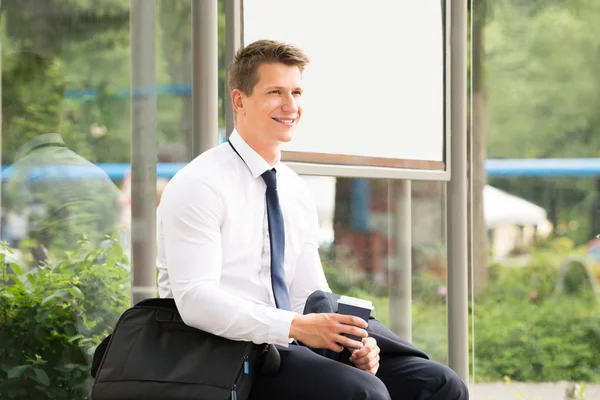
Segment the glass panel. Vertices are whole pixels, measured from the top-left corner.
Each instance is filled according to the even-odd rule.
[[[129,306],[130,277],[126,235],[120,229],[120,187],[125,168],[106,168],[107,164],[126,165],[129,161],[129,0],[59,1],[4,0],[0,17],[0,40],[2,47],[2,183],[2,247],[0,255],[0,397],[28,399],[52,398],[89,399],[91,357],[95,347],[109,332],[122,312]]]
[[[447,258],[446,235],[446,184],[441,182],[413,181],[412,186],[412,201],[413,293],[413,342],[427,353],[432,360],[448,365],[447,294],[447,279],[446,274]]]
[[[597,286],[599,282],[600,176],[598,157],[600,146],[600,122],[597,111],[600,101],[598,66],[600,62],[598,26],[600,3],[579,1],[566,2],[474,1],[473,61],[474,157],[483,160],[487,157],[487,186],[475,186],[483,200],[484,214],[475,217],[475,245],[474,368],[477,398],[536,398],[553,399],[600,398],[600,342],[599,338],[600,310]]]
[[[413,182],[409,217],[411,221],[412,235],[408,238],[403,234],[405,218],[403,212],[406,198],[403,194],[402,182],[384,179],[357,179],[305,176],[316,203],[321,225],[321,256],[330,287],[335,293],[372,300],[375,307],[374,316],[402,337],[408,339],[412,335],[413,343],[436,361],[447,363],[446,284],[445,207],[445,184],[432,182]],[[402,256],[405,247],[411,239],[412,265],[405,265]],[[409,279],[412,286],[412,294],[404,279]],[[412,308],[412,316],[403,311]]]
[[[0,275],[0,398],[89,398],[89,366],[94,348],[111,330],[119,316],[130,304],[130,231],[131,225],[130,122],[130,0],[77,0],[5,0],[1,2],[0,43],[2,47],[2,193]],[[192,68],[191,1],[158,1],[157,6],[156,35],[157,139],[158,170],[157,204],[166,183],[178,166],[191,158],[192,112],[191,79]],[[224,49],[224,1],[219,1],[220,96],[225,88]],[[217,134],[224,140],[223,128]]]

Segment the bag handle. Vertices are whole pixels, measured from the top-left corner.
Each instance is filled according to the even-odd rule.
[[[170,298],[149,298],[141,301],[136,304],[135,307],[146,307],[167,308],[175,310],[177,309],[174,299]]]
[[[97,347],[94,353],[90,372],[92,377],[96,378],[97,373],[105,353],[108,347],[112,334],[106,337]]]

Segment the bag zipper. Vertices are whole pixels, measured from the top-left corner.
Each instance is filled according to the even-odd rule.
[[[239,369],[233,384],[232,383],[231,400],[236,400],[237,392],[237,386],[241,380],[244,374],[245,375],[249,375],[249,362],[248,360],[249,358],[246,354],[243,359],[243,361],[242,365]]]
[[[241,380],[244,375],[249,375],[250,371],[249,370],[250,364],[249,366],[249,361],[248,348],[245,353],[241,363],[238,368],[238,371],[231,386],[231,391],[230,400],[237,400],[237,386]],[[247,347],[252,350],[253,345],[251,345]]]

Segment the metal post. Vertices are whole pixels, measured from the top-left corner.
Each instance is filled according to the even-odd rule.
[[[411,238],[412,234],[411,203],[411,180],[397,181],[391,180],[389,186],[389,198],[393,213],[393,231],[390,236],[395,238],[395,256],[388,267],[390,308],[390,329],[407,341],[412,341],[412,271]]]
[[[449,365],[463,380],[468,381],[469,368],[468,357],[468,289],[467,194],[468,190],[467,181],[467,57],[466,49],[467,31],[467,0],[453,0],[450,9],[450,59],[451,77],[450,81],[451,101],[451,178],[448,184],[447,215],[447,230],[448,264],[447,272],[448,288],[448,333]]]
[[[193,158],[218,144],[218,5],[217,0],[192,0],[192,27],[193,61],[192,84],[193,110]]]
[[[232,62],[235,54],[241,47],[243,43],[243,19],[241,5],[241,0],[226,0],[226,68],[228,69]],[[224,100],[225,112],[226,134],[228,138],[235,126],[231,95],[227,87],[226,86]]]
[[[2,160],[2,127],[3,123],[2,88],[2,60],[3,56],[2,47],[2,43],[0,40],[0,215],[1,217],[2,211],[2,195],[3,191],[2,190],[3,182],[2,165],[3,167]],[[2,221],[0,217],[0,231],[2,231]],[[0,240],[1,239],[1,233],[0,234]]]
[[[156,159],[157,155],[156,144],[156,110],[155,33],[155,0],[131,0],[130,19],[131,88],[131,200],[132,222],[131,235],[133,264],[132,271],[132,299],[134,304],[145,298],[156,297],[156,272],[155,268],[156,238]]]

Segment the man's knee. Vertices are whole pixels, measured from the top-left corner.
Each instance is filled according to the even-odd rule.
[[[420,358],[401,358],[384,360],[384,368],[380,377],[387,387],[392,399],[437,400],[468,400],[468,390],[461,378],[450,368],[437,362]]]
[[[347,381],[339,386],[344,388],[343,393],[340,398],[352,400],[391,400],[390,395],[384,383],[378,378],[365,372],[357,370],[357,374],[353,377],[347,377]]]
[[[453,370],[446,366],[440,364],[437,369],[441,379],[440,378],[441,385],[438,391],[438,397],[434,396],[435,399],[439,399],[458,400],[469,400],[469,395],[467,386],[464,382]]]

